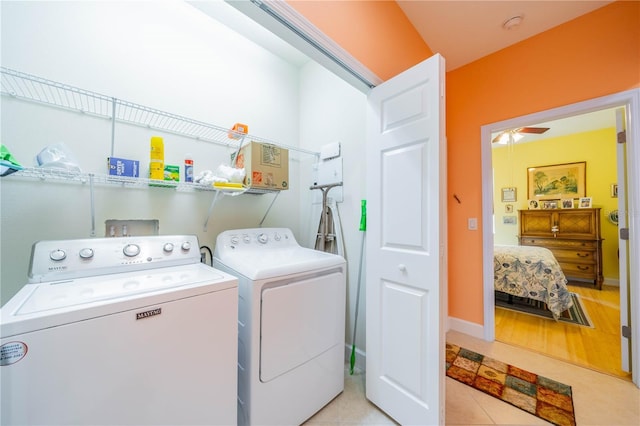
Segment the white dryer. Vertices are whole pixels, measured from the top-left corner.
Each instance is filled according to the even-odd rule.
[[[258,228],[226,231],[218,235],[214,255],[214,267],[239,277],[238,342],[238,425],[297,425],[302,423],[344,390],[344,372],[346,261],[340,256],[302,247],[297,243],[291,230],[284,228]]]

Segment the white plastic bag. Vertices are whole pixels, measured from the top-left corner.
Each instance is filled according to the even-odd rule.
[[[243,183],[246,173],[244,168],[236,168],[221,164],[218,168],[216,172],[216,176],[222,177],[226,179],[232,183]]]
[[[57,143],[48,146],[38,153],[34,160],[34,161],[36,167],[61,169],[71,172],[81,172],[81,168],[79,166],[75,157],[69,148],[63,143]]]

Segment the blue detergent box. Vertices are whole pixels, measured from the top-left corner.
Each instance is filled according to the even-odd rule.
[[[108,171],[109,175],[118,176],[135,177],[139,177],[139,161],[114,157],[108,157]]]

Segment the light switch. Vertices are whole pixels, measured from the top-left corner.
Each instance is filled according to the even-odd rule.
[[[471,230],[477,230],[478,223],[477,222],[477,218],[468,218],[468,229]]]

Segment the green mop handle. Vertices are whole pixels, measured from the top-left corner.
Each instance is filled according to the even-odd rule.
[[[357,325],[359,308],[360,290],[362,279],[362,272],[364,249],[365,239],[365,235],[363,232],[361,242],[360,259],[358,271],[358,277],[356,295],[356,299],[354,321],[354,327],[352,339],[352,347],[350,359],[350,374],[353,375],[356,358],[356,349],[355,345]],[[361,217],[359,229],[361,231],[366,231],[366,200],[361,200]]]
[[[361,200],[361,217],[359,229],[361,231],[366,231],[366,200]]]

